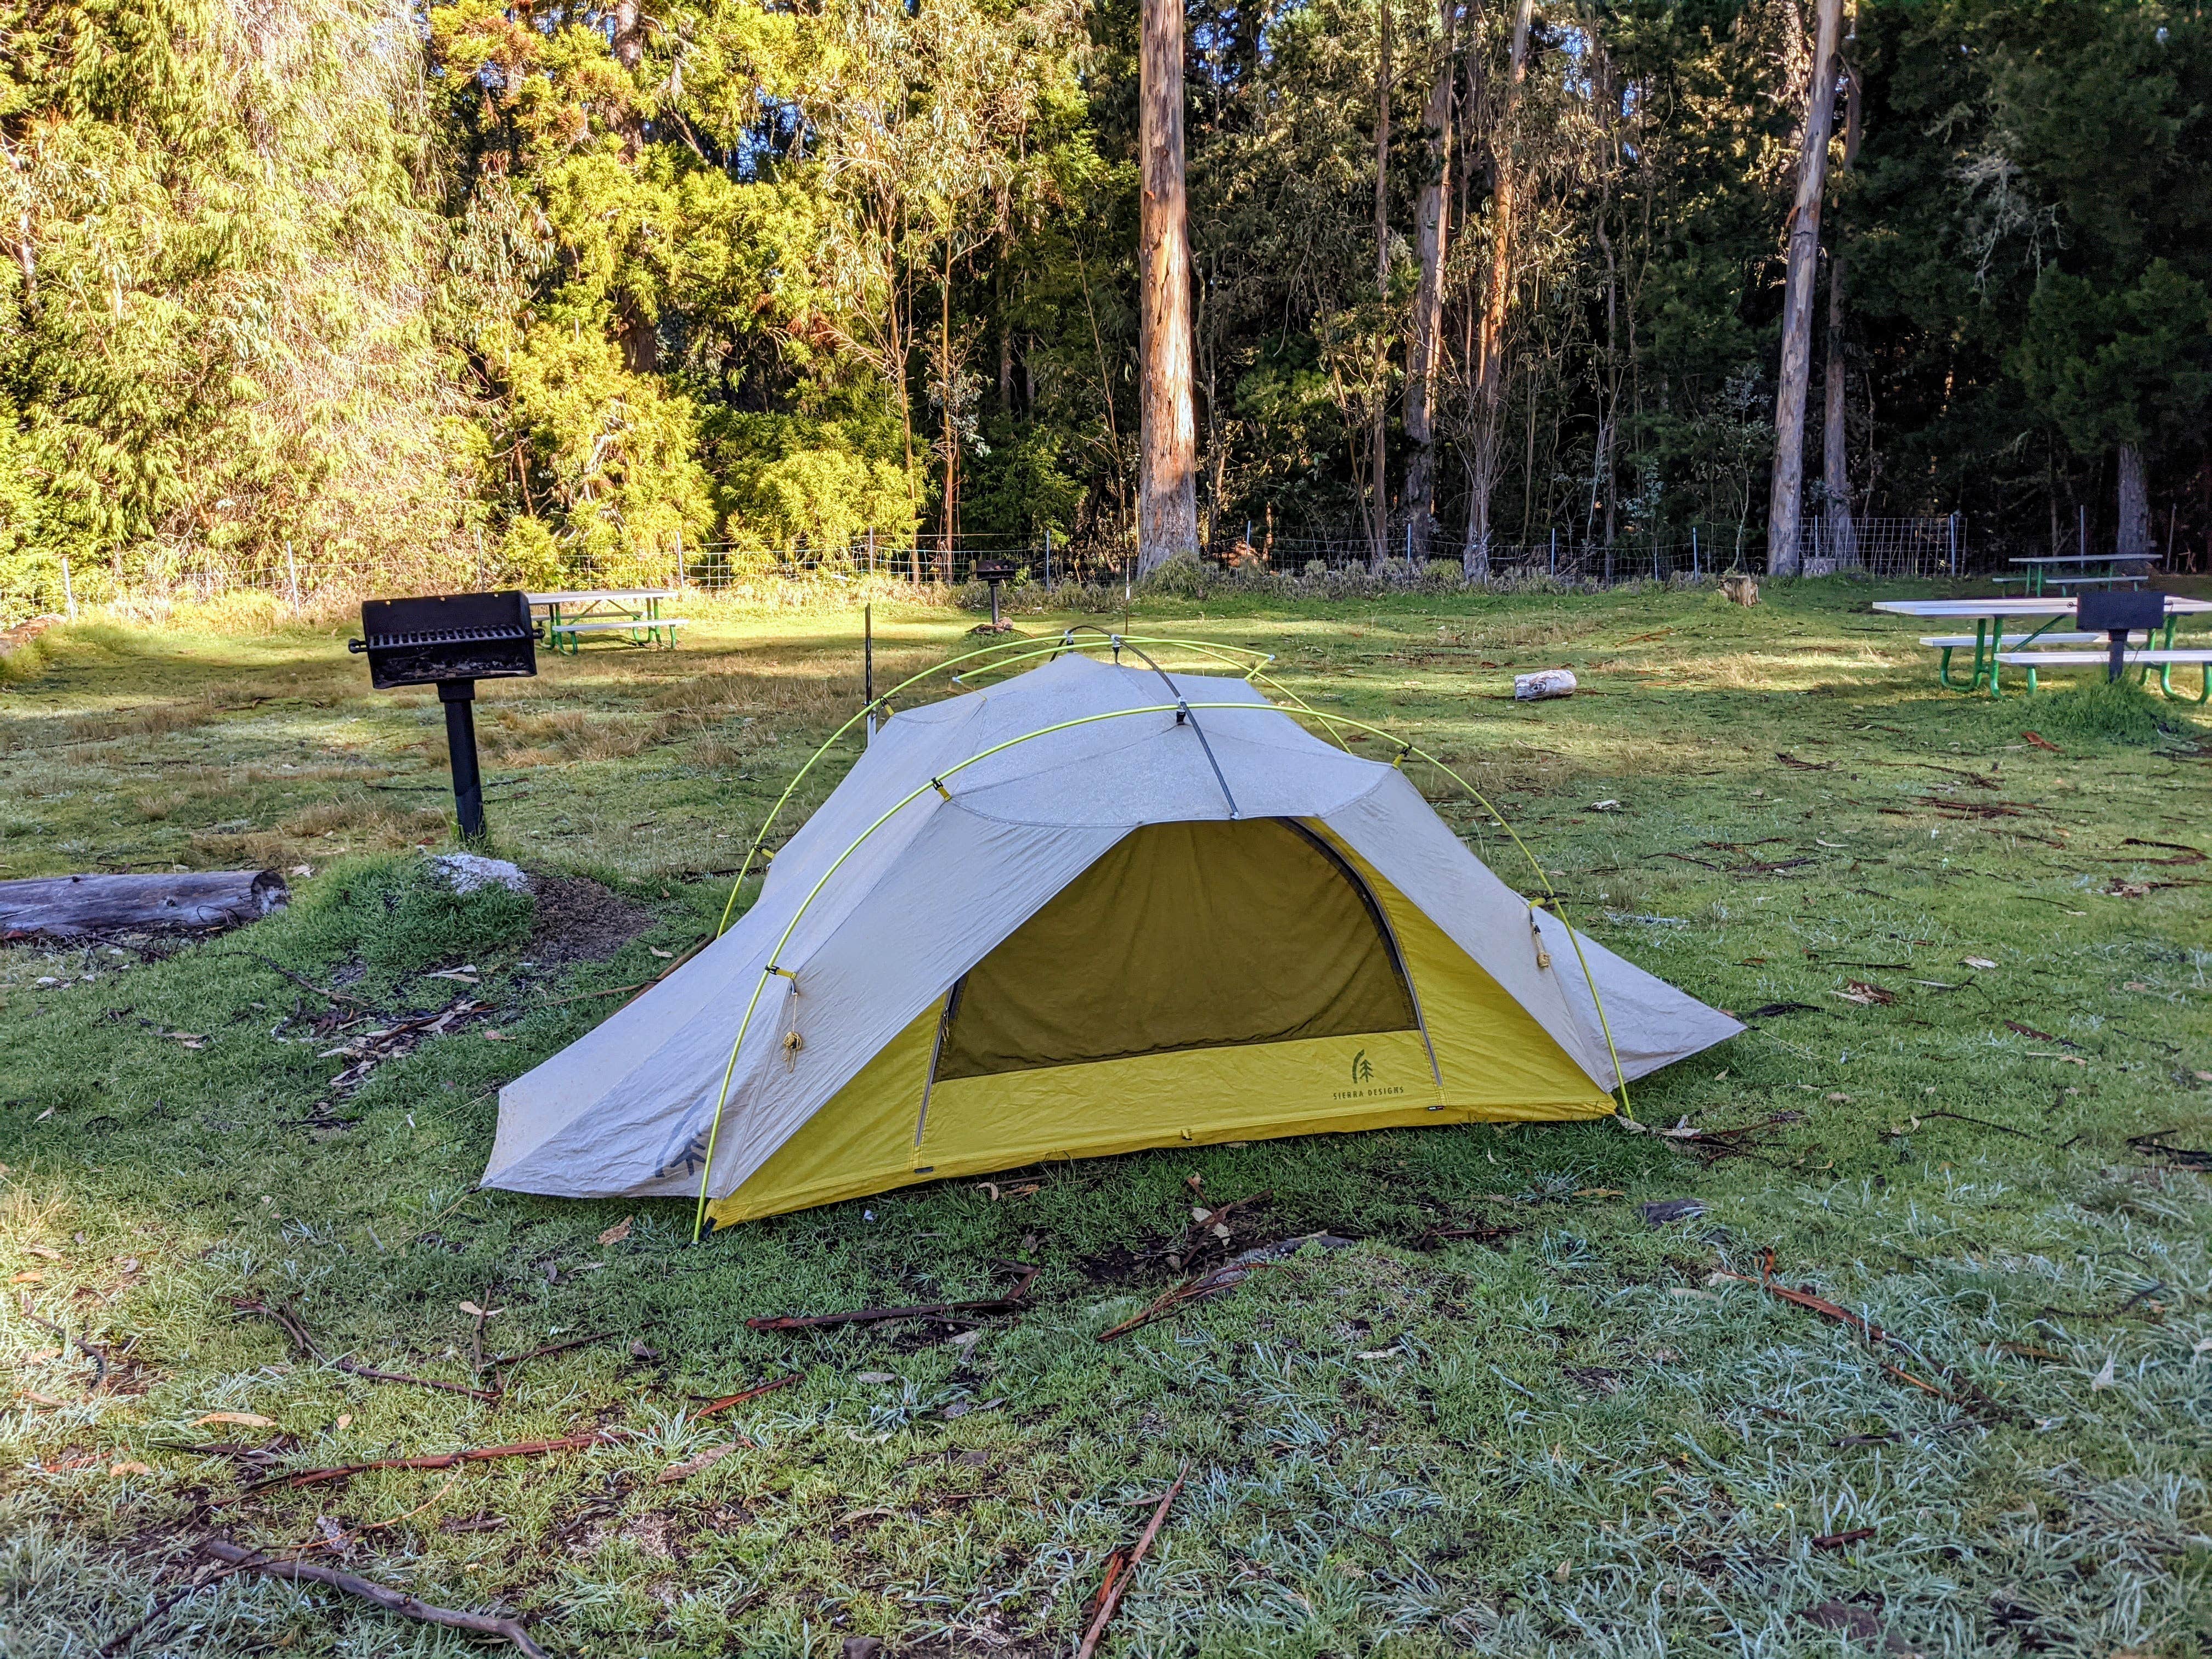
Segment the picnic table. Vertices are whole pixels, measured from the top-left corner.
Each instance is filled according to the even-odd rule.
[[[2124,564],[2154,566],[2154,556],[2114,553],[2013,557],[2008,562],[2027,568],[2024,575],[1993,578],[2000,586],[2021,584],[2028,597],[2041,597],[2045,586],[2067,587],[2101,584],[2107,586],[2123,584],[2139,586],[2148,579],[2149,570],[2124,572],[2118,568]],[[2078,574],[2061,574],[2069,567],[2079,567]]]
[[[532,609],[545,615],[547,644],[551,649],[576,654],[586,635],[599,635],[635,646],[676,647],[678,628],[690,624],[684,619],[661,616],[660,601],[678,597],[677,591],[663,587],[528,593],[526,597]]]
[[[1991,696],[2001,696],[2000,664],[2028,668],[2030,690],[2034,690],[2035,665],[2077,666],[2106,661],[2106,652],[2062,652],[2033,647],[2102,645],[2103,635],[2058,629],[2060,623],[2075,620],[2077,601],[2072,595],[1932,600],[1896,600],[1875,603],[1874,611],[1923,619],[1973,623],[1972,635],[1923,636],[1921,644],[1940,651],[1939,679],[1947,689],[1971,692],[1986,680]],[[2180,616],[2212,612],[2212,602],[2166,595],[2162,641],[2130,651],[2129,665],[2160,672],[2161,690],[2172,696],[2171,668],[2178,663],[2194,663],[2203,668],[2212,652],[2175,650],[2174,629]],[[1972,670],[1963,684],[1952,678],[1952,653],[1970,647],[1973,653]],[[2040,620],[2040,624],[2027,634],[2005,634],[2005,626]]]

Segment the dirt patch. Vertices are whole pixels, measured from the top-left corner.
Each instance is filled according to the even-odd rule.
[[[532,872],[532,880],[536,902],[536,921],[529,945],[535,960],[548,966],[602,960],[636,939],[653,923],[651,914],[588,878]]]

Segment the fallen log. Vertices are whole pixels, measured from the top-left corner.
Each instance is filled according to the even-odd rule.
[[[287,906],[289,889],[283,875],[273,870],[154,874],[86,874],[0,882],[0,939],[124,931],[177,930],[212,931],[244,925]]]

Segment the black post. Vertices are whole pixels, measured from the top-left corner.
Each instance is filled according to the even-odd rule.
[[[991,627],[994,633],[1001,629],[999,599],[1000,589],[1000,580],[994,577],[988,580],[988,584],[991,602]]]
[[[866,709],[866,727],[867,740],[872,742],[877,724],[872,707],[874,701],[872,684],[872,606],[871,603],[864,606],[864,706]]]
[[[2118,684],[2122,680],[2124,672],[2124,655],[2127,646],[2128,634],[2126,630],[2114,629],[2108,631],[2108,683]]]
[[[460,837],[465,843],[480,842],[486,835],[481,776],[478,767],[472,710],[475,682],[471,678],[439,681],[439,695],[445,709],[450,763]]]

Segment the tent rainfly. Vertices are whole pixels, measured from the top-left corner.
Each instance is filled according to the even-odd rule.
[[[1397,767],[1351,755],[1310,733],[1242,678],[1163,672],[1068,654],[1000,684],[890,717],[842,784],[776,857],[753,908],[680,970],[503,1091],[485,1186],[561,1196],[705,1196],[721,1224],[934,1180],[1147,1147],[1485,1120],[1562,1120],[1610,1114],[1613,1088],[1739,1033],[1741,1024],[1627,963],[1511,890],[1471,854]]]

